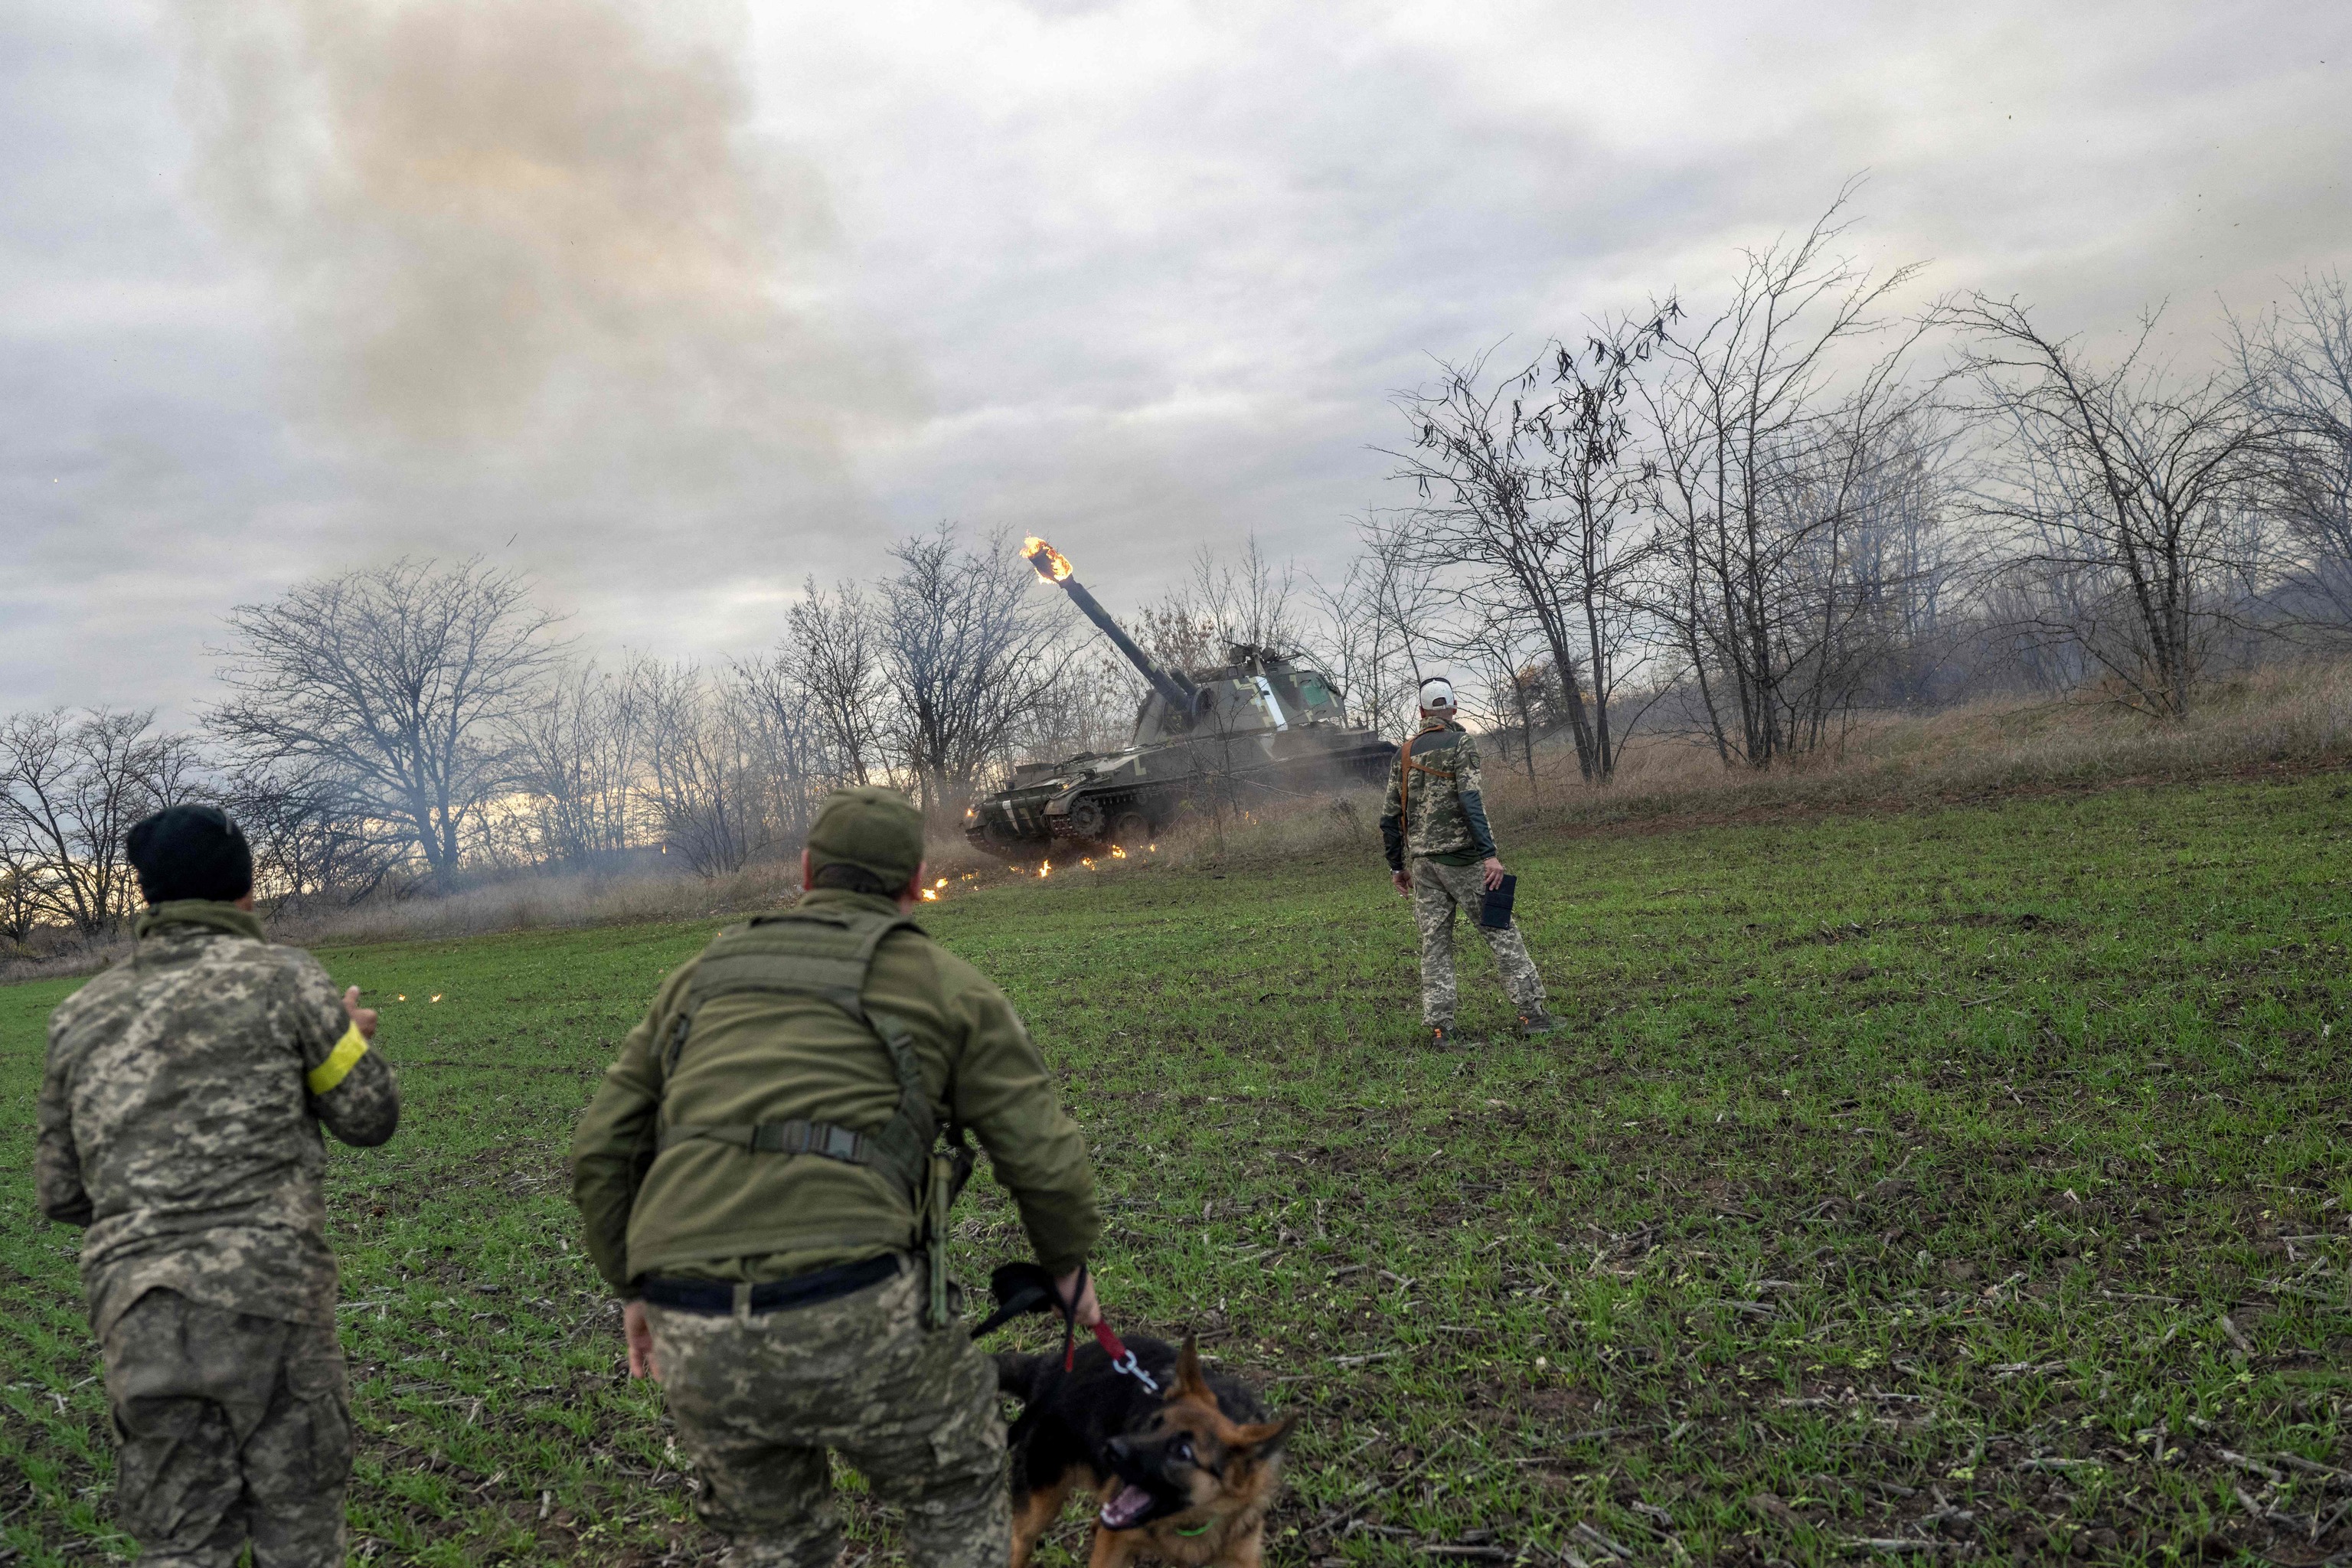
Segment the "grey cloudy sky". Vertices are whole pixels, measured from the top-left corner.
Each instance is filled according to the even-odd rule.
[[[1394,390],[1504,339],[1525,345],[1670,289],[1703,303],[1738,247],[1805,225],[1858,173],[1853,251],[1878,263],[1931,261],[1921,288],[2020,293],[2060,330],[2114,333],[2158,300],[2181,353],[2200,354],[2222,309],[2260,310],[2286,277],[2352,263],[2347,10],[2317,4],[1583,4],[931,0],[733,7],[715,0],[18,0],[0,19],[0,705],[153,701],[181,718],[205,699],[222,613],[310,574],[412,553],[482,552],[530,569],[588,646],[703,656],[767,643],[802,576],[875,575],[889,539],[945,519],[1049,534],[1116,606],[1171,582],[1194,547],[1260,540],[1309,567],[1344,556],[1351,515],[1382,502]]]

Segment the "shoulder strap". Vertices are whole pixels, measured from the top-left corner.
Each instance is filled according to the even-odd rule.
[[[1432,766],[1418,760],[1413,748],[1426,736],[1444,732],[1444,725],[1422,729],[1408,738],[1399,753],[1400,822],[1410,831],[1410,776],[1416,772],[1449,781],[1456,777],[1458,770],[1451,771]],[[1432,750],[1450,749],[1450,747],[1433,747]]]
[[[1409,736],[1399,754],[1399,816],[1401,826],[1410,834],[1410,781],[1412,769],[1412,747],[1418,735]]]
[[[1453,770],[1439,768],[1421,760],[1414,751],[1414,746],[1426,736],[1444,734],[1444,729],[1432,729],[1415,736],[1405,749],[1402,765],[1409,772],[1419,772],[1438,778],[1452,779],[1457,776],[1458,769]],[[1457,740],[1450,739],[1425,749],[1430,752],[1455,750],[1461,742]]]
[[[813,1154],[875,1167],[895,1176],[919,1204],[927,1186],[929,1151],[938,1130],[910,1030],[896,1017],[866,1008],[862,993],[880,942],[896,930],[921,930],[904,915],[828,914],[785,917],[724,932],[698,966],[667,1030],[663,1081],[673,1073],[701,1007],[718,995],[765,993],[813,995],[833,1004],[872,1031],[888,1054],[900,1090],[900,1103],[886,1126],[868,1133],[807,1120],[731,1126],[673,1126],[662,1131],[661,1147],[702,1137],[759,1152]],[[805,943],[808,933],[778,929],[795,925],[831,927],[839,933],[829,952]]]

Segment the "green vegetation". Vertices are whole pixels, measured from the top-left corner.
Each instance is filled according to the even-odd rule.
[[[2351,993],[2352,801],[2332,775],[1560,840],[1517,847],[1525,921],[1571,1033],[1432,1055],[1419,1045],[1410,927],[1373,849],[1277,864],[1129,868],[968,894],[925,912],[939,935],[1002,980],[1030,1018],[1096,1147],[1113,1215],[1104,1298],[1121,1329],[1172,1335],[1189,1328],[1306,1418],[1273,1544],[1277,1563],[1826,1561],[1875,1540],[2152,1562],[2191,1553],[2315,1563],[2352,1545],[2352,1318],[2347,1311],[2352,1084],[2337,1056]],[[562,1162],[568,1126],[661,973],[700,943],[707,923],[365,947],[324,955],[381,1004],[411,1110],[389,1150],[335,1153],[332,1194],[363,1449],[352,1507],[362,1547],[387,1562],[650,1562],[703,1552],[652,1392],[621,1377],[617,1316],[573,1246]],[[34,1564],[103,1556],[110,1459],[66,1232],[33,1216],[28,1170],[43,1016],[72,982],[0,990],[0,1541]],[[973,1280],[1017,1243],[1007,1205],[983,1179],[961,1214],[961,1273]],[[1483,950],[1465,963],[1465,1030],[1506,1023]],[[896,1540],[861,1514],[864,1542]]]

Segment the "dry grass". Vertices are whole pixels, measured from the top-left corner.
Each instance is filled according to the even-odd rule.
[[[1832,746],[1761,770],[1725,765],[1709,741],[1656,734],[1632,742],[1612,782],[1595,788],[1578,778],[1573,752],[1560,742],[1538,744],[1535,775],[1490,757],[1485,773],[1489,813],[1505,836],[1626,826],[1690,826],[1783,813],[1891,809],[1994,794],[2217,777],[2251,770],[2352,765],[2352,660],[2313,660],[2268,668],[2206,688],[2200,707],[2185,721],[2164,722],[2090,695],[2053,700],[1988,700],[1932,714],[1859,714]],[[1377,845],[1377,803],[1360,796],[1340,804],[1269,807],[1217,829],[1205,822],[1171,836],[1162,848],[1180,860],[1225,855],[1247,858]]]
[[[1644,817],[1710,817],[1760,808],[1892,805],[1988,792],[2216,776],[2263,766],[2327,766],[2352,761],[2352,660],[2315,660],[2262,669],[2207,687],[2199,708],[2184,721],[2162,721],[2091,695],[2043,701],[1984,700],[1930,715],[1860,715],[1835,743],[1811,756],[1763,770],[1725,767],[1711,744],[1667,736],[1646,740],[1631,748],[1616,780],[1594,791],[1577,781],[1571,754],[1539,759],[1536,782],[1517,774],[1507,785],[1489,768],[1489,788],[1499,812],[1520,823],[1599,824]]]
[[[1629,747],[1615,780],[1596,789],[1578,778],[1572,752],[1559,743],[1538,745],[1535,775],[1490,761],[1486,778],[1489,810],[1507,839],[1537,833],[1722,822],[1787,813],[1891,809],[1994,794],[2211,777],[2258,769],[2352,765],[2352,659],[2318,659],[2273,666],[2209,686],[2188,721],[2164,723],[2091,695],[2052,700],[1989,700],[1929,715],[1858,715],[1831,747],[1763,770],[1725,766],[1709,742],[1682,736],[1643,736]],[[277,911],[270,920],[277,939],[306,945],[392,942],[515,931],[700,920],[778,907],[798,894],[797,866],[771,862],[712,882],[687,877],[522,877],[439,899],[381,899],[350,909]],[[1378,849],[1377,800],[1360,792],[1336,801],[1283,802],[1241,813],[1195,818],[1163,834],[1155,858],[1166,864]],[[964,889],[1029,874],[974,852],[958,835],[931,843],[931,873]],[[95,972],[123,951],[119,942],[35,960],[0,961],[0,983]]]

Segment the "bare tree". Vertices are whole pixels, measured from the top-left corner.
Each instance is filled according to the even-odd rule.
[[[1276,568],[1265,555],[1255,534],[1250,535],[1237,562],[1222,559],[1205,544],[1195,552],[1188,592],[1183,600],[1214,639],[1208,663],[1223,662],[1225,647],[1241,646],[1286,652],[1295,649],[1300,636],[1292,607],[1296,585],[1295,570],[1287,564]]]
[[[1224,646],[1215,619],[1200,606],[1190,587],[1179,587],[1140,611],[1129,632],[1148,655],[1167,668],[1183,672],[1224,663]],[[1122,658],[1118,660],[1139,701],[1149,684]]]
[[[1416,543],[1408,514],[1376,514],[1359,520],[1357,529],[1362,549],[1336,584],[1310,578],[1312,600],[1320,623],[1315,636],[1358,720],[1381,733],[1400,733],[1411,719],[1425,661],[1437,658],[1447,635],[1439,625],[1447,606],[1437,572]]]
[[[231,771],[215,797],[245,832],[254,855],[257,891],[295,908],[320,899],[353,903],[377,889],[411,850],[405,836],[367,816],[362,804],[352,799],[341,778],[294,763],[256,764]]]
[[[1780,667],[1774,685],[1781,748],[1788,752],[1808,752],[1824,743],[1867,696],[1885,692],[1933,652],[1906,639],[1925,626],[1942,569],[1943,475],[1937,461],[1934,411],[1916,394],[1896,384],[1876,383],[1839,401],[1810,433],[1763,470],[1780,547],[1778,602],[1786,613],[1773,627]]]
[[[416,847],[436,885],[446,889],[459,868],[468,821],[514,782],[513,722],[527,710],[557,652],[546,635],[556,618],[530,604],[525,579],[472,559],[446,569],[406,560],[300,584],[275,602],[238,606],[228,618],[236,640],[223,655],[222,677],[234,694],[210,715],[214,729],[246,763],[296,763],[340,779],[366,815],[395,826]]]
[[[1475,626],[1486,619],[1475,612],[1501,596],[1543,628],[1567,691],[1580,769],[1589,780],[1601,776],[1586,701],[1585,663],[1572,633],[1573,587],[1563,590],[1565,530],[1550,512],[1549,466],[1542,446],[1540,418],[1528,405],[1539,397],[1548,353],[1515,374],[1489,382],[1484,359],[1442,366],[1437,390],[1401,395],[1398,400],[1414,426],[1413,446],[1395,476],[1413,482],[1423,500],[1414,514],[1421,563],[1433,569],[1466,568],[1472,575],[1459,589]]]
[[[1538,710],[1542,693],[1544,667],[1550,664],[1549,651],[1536,655],[1545,640],[1523,620],[1491,609],[1486,617],[1456,632],[1453,654],[1478,673],[1486,700],[1485,705],[1489,731],[1501,742],[1498,760],[1508,763],[1514,741],[1531,786],[1538,779],[1534,748],[1538,738]]]
[[[2318,622],[2338,635],[2352,628],[2352,291],[2342,274],[2307,276],[2294,287],[2287,302],[2249,326],[2234,322],[2236,359],[2249,401],[2276,434],[2265,482],[2266,503],[2282,523],[2287,559],[2279,601],[2289,616],[2306,625]]]
[[[1102,643],[1077,637],[1057,677],[1012,731],[1010,742],[1015,760],[1058,760],[1082,753],[1108,753],[1125,748],[1133,737],[1148,685],[1124,657]],[[1144,647],[1159,657],[1151,643],[1139,637]]]
[[[1626,673],[1640,616],[1632,584],[1652,545],[1633,534],[1629,521],[1642,500],[1643,470],[1633,451],[1628,400],[1641,370],[1661,346],[1680,308],[1671,300],[1644,318],[1594,330],[1580,349],[1556,342],[1517,373],[1488,384],[1483,360],[1443,367],[1439,385],[1399,399],[1414,426],[1413,447],[1398,476],[1413,481],[1424,501],[1418,512],[1423,551],[1431,563],[1468,571],[1462,591],[1471,626],[1488,627],[1496,609],[1535,628],[1553,664],[1582,775],[1594,783],[1612,776],[1622,741],[1612,721],[1612,700]]]
[[[651,796],[667,850],[677,852],[691,870],[709,879],[740,869],[770,844],[763,782],[749,719],[724,685],[715,685],[698,666],[648,664],[638,668],[639,685],[646,738]]]
[[[824,749],[832,757],[831,772],[842,783],[865,784],[882,763],[877,716],[886,698],[876,607],[855,584],[845,584],[829,592],[820,589],[812,576],[805,584],[803,599],[789,609],[784,653],[790,677],[818,729]]]
[[[1865,671],[1853,659],[1878,598],[1877,586],[1860,580],[1859,510],[1891,447],[1888,431],[1916,416],[1917,397],[1899,379],[1904,358],[1922,329],[1916,323],[1837,395],[1832,384],[1842,364],[1894,324],[1882,314],[1890,295],[1916,274],[1908,266],[1878,277],[1832,254],[1843,195],[1801,239],[1748,253],[1729,304],[1703,328],[1664,340],[1664,373],[1638,384],[1655,437],[1647,497],[1657,516],[1661,570],[1646,605],[1674,643],[1721,757],[1758,767],[1820,742],[1828,720],[1859,697]]]
[[[936,531],[900,542],[889,552],[898,569],[881,584],[880,642],[884,672],[892,697],[889,740],[915,785],[925,811],[936,819],[959,812],[983,768],[1004,760],[1024,715],[1033,711],[1059,674],[1065,626],[1055,600],[1030,594],[1035,579],[1002,531],[990,535],[977,553],[961,549],[951,530],[944,523]]]
[[[614,675],[591,661],[558,671],[535,701],[518,714],[514,723],[515,781],[530,797],[542,854],[583,867],[625,853],[635,842],[643,810],[639,789],[646,743],[641,710],[642,689],[634,666]]]
[[[0,834],[14,846],[6,858],[16,900],[32,902],[43,915],[69,923],[86,938],[108,931],[136,904],[137,882],[124,857],[124,837],[139,817],[190,797],[195,760],[185,740],[155,732],[152,710],[92,710],[77,717],[60,710],[16,715],[0,727]]]
[[[849,764],[827,744],[839,735],[800,678],[802,666],[793,654],[780,651],[766,657],[730,662],[725,683],[730,709],[747,731],[746,739],[763,792],[760,804],[766,822],[764,838],[778,845],[803,842],[825,794],[838,784],[867,782],[862,763],[852,777]]]
[[[1877,700],[1893,706],[1920,706],[1933,701],[1962,608],[1962,586],[1969,565],[1948,524],[1954,494],[1951,425],[1944,411],[1924,402],[1905,400],[1889,418],[1843,434],[1867,442],[1847,500],[1846,567],[1856,613],[1843,635],[1853,647],[1854,678],[1868,682]]]
[[[1954,320],[1975,337],[1967,360],[2000,438],[1974,508],[2006,537],[2005,574],[2028,585],[2032,604],[2066,612],[2026,628],[2036,637],[2071,643],[2118,685],[2127,703],[2165,718],[2186,714],[2198,675],[2220,637],[2246,624],[2265,568],[2265,544],[2252,501],[2275,441],[2243,384],[2217,374],[2179,379],[2147,360],[2152,317],[2131,351],[2113,368],[2095,368],[2068,342],[2045,336],[2019,304],[1974,295],[1953,311]]]
[[[0,814],[0,933],[19,949],[26,943],[33,930],[42,922],[47,909],[41,895],[42,861],[34,844],[5,814]]]

